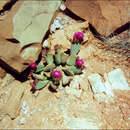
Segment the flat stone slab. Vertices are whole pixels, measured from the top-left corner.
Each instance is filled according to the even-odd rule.
[[[67,0],[67,4],[66,2],[67,8],[68,8],[74,13],[80,17],[89,21],[97,31],[100,34],[106,37],[107,36],[114,32],[114,31],[127,23],[128,23],[130,14],[129,16],[130,1],[128,0],[108,0],[79,0],[81,1],[75,0]]]
[[[29,65],[31,62],[35,62],[37,60],[41,50],[42,46],[41,44],[44,37],[49,28],[49,26],[54,15],[56,11],[60,5],[61,1],[40,1],[35,0],[31,1],[17,1],[12,7],[5,15],[1,16],[0,17],[0,64],[4,65],[6,67],[16,71],[16,72],[20,73],[24,71]]]

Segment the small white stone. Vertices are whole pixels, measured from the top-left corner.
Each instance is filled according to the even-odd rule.
[[[45,123],[45,120],[47,119],[43,118],[42,119],[42,123]]]
[[[42,112],[42,109],[40,108],[38,108],[37,111]]]
[[[68,17],[66,15],[64,18],[64,22],[66,25],[69,21]]]
[[[26,101],[23,101],[22,107],[26,107],[27,105]]]
[[[48,41],[46,39],[43,43],[43,48],[49,47],[48,46]]]
[[[102,82],[101,76],[98,74],[93,74],[89,76],[88,75],[88,79],[92,87],[92,89],[94,93],[95,94],[99,92],[105,92],[105,86]]]
[[[20,124],[23,125],[25,124],[26,120],[26,118],[22,117],[20,121]]]
[[[29,109],[28,105],[27,107],[27,102],[25,101],[23,101],[21,108],[22,112],[29,117],[31,115],[28,115]]]
[[[96,125],[95,123],[87,121],[86,119],[82,118],[73,118],[69,121],[68,122],[66,125],[68,129],[99,129]]]
[[[59,16],[58,16],[54,19],[61,21],[63,19]]]
[[[107,79],[110,83],[112,87],[112,89],[126,90],[130,90],[130,87],[129,87],[124,75],[122,70],[119,68],[117,69],[115,69],[107,74]]]
[[[114,96],[114,94],[112,90],[111,84],[107,81],[104,83],[105,87],[105,93],[109,96],[115,97]]]
[[[50,32],[52,33],[55,32],[56,28],[54,24],[52,24],[50,28]]]
[[[107,96],[103,93],[98,93],[94,94],[94,97],[98,102],[99,103],[103,102],[108,103],[113,102],[114,104],[114,98],[111,96],[107,95]]]
[[[70,87],[66,87],[65,90],[66,94],[71,95],[73,95],[79,98],[81,94],[82,90],[80,89],[81,90],[77,90],[75,89]]]
[[[54,20],[54,25],[56,29],[58,29],[62,26],[59,20],[55,19],[57,20]]]
[[[79,85],[80,85],[79,81],[79,77],[77,76],[75,76],[71,82],[70,85],[71,88],[79,89]]]
[[[65,3],[64,5],[63,2],[60,6],[60,8],[63,12],[66,8]]]

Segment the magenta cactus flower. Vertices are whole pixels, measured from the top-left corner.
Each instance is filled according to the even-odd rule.
[[[73,38],[74,41],[82,41],[84,37],[84,34],[81,32],[75,32]]]
[[[77,59],[76,61],[76,65],[80,67],[82,67],[84,64],[84,60],[82,59]]]
[[[29,65],[31,67],[29,68],[35,69],[37,66],[38,65],[34,62]]]
[[[60,70],[53,70],[52,73],[52,77],[58,79],[60,79],[62,76],[62,74]]]

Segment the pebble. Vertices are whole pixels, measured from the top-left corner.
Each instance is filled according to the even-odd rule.
[[[66,8],[65,3],[64,5],[63,2],[60,6],[60,8],[63,12]]]
[[[49,47],[48,46],[48,41],[46,39],[43,43],[43,48]]]
[[[26,120],[26,118],[22,117],[20,121],[20,124],[23,125],[25,124]]]

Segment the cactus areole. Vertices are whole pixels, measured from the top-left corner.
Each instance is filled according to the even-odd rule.
[[[42,54],[43,60],[44,61],[41,61],[40,65],[38,65],[35,63],[31,63],[30,66],[32,69],[32,73],[30,73],[31,77],[33,81],[31,84],[32,88],[33,91],[39,90],[47,86],[52,88],[53,90],[57,90],[59,87],[59,85],[65,86],[69,85],[75,75],[79,75],[82,74],[82,70],[84,69],[84,60],[80,58],[77,56],[80,50],[80,47],[84,37],[84,34],[81,32],[75,32],[73,38],[73,39],[70,50],[70,54],[67,54],[62,51],[62,46],[57,44],[54,47],[55,54],[54,51],[52,54],[51,50],[49,50],[46,48],[45,47]]]

